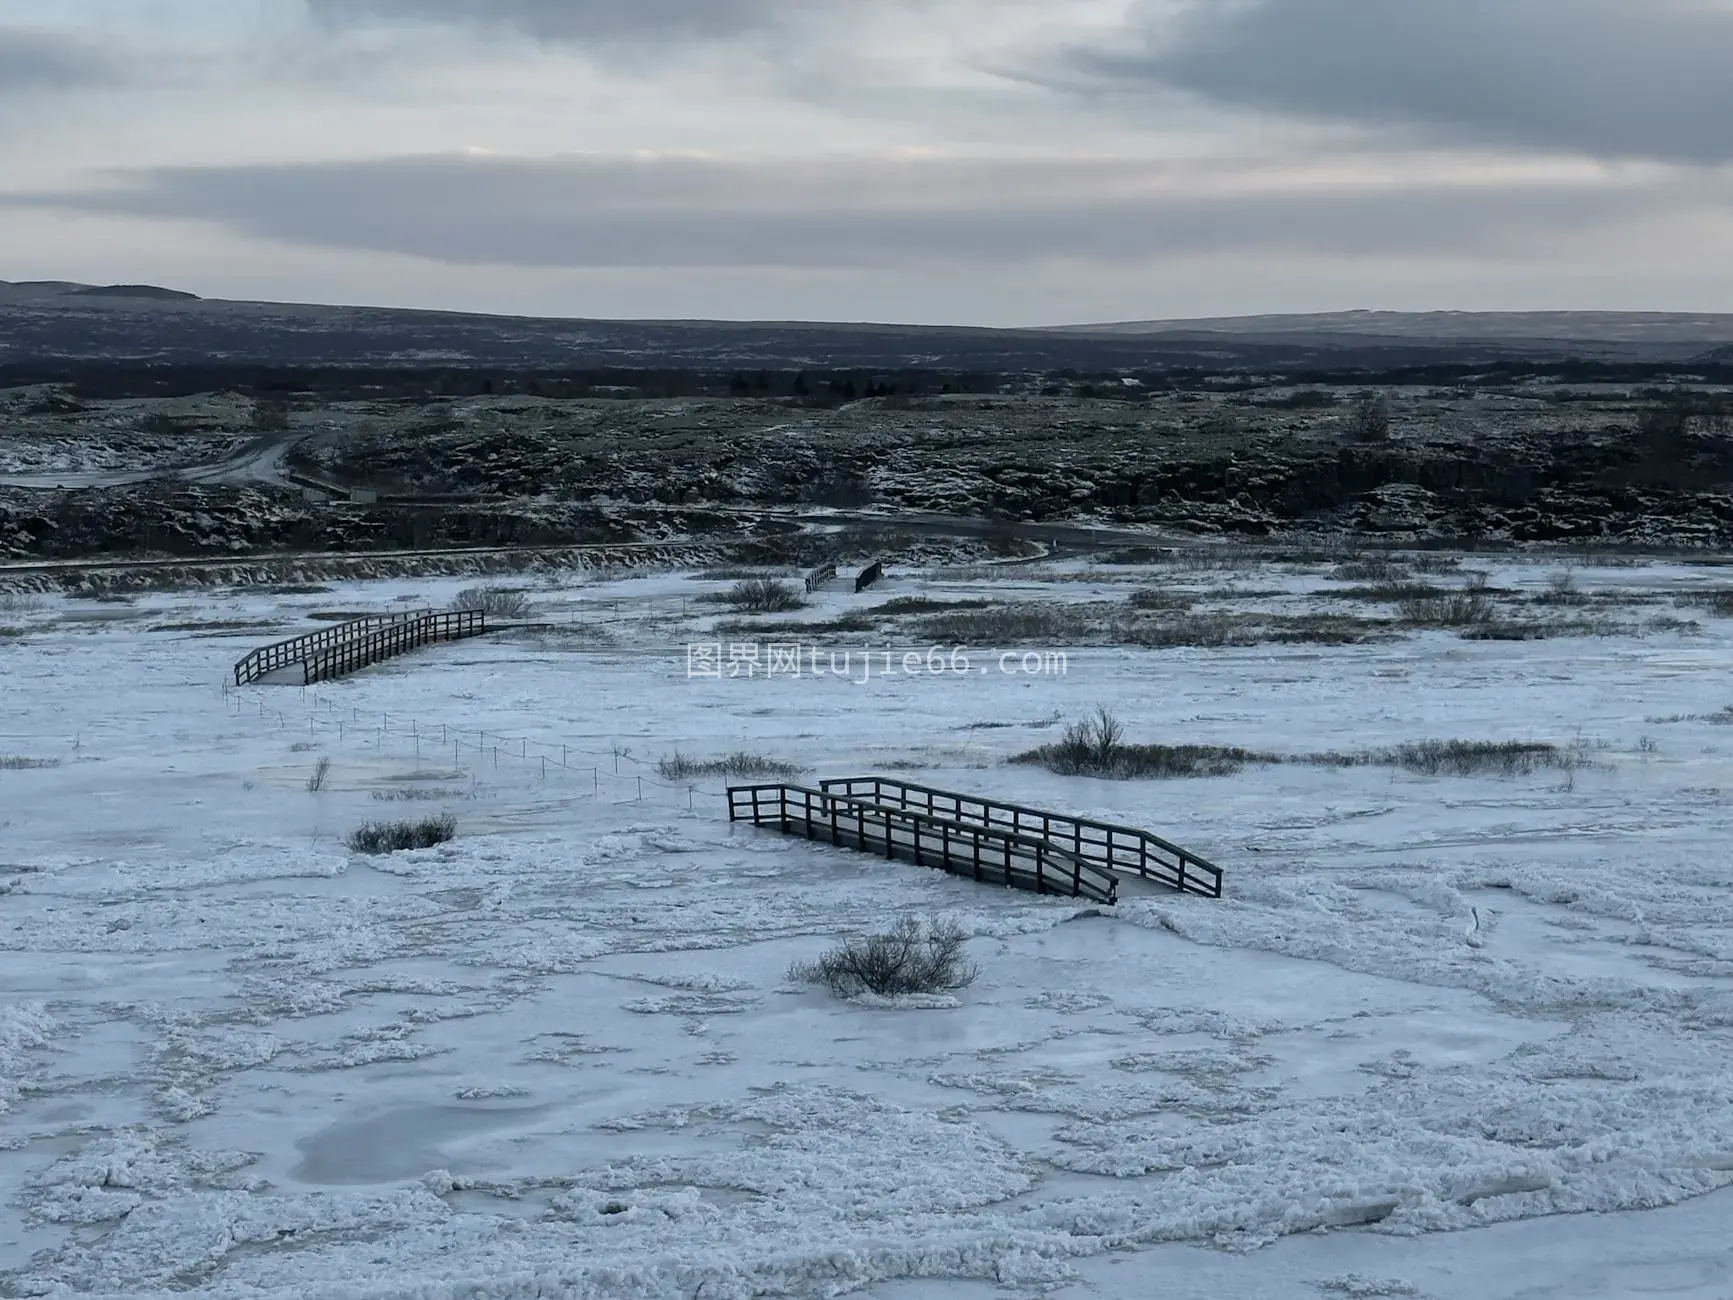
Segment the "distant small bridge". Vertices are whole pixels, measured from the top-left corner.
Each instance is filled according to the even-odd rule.
[[[837,577],[837,569],[834,563],[827,563],[812,570],[806,574],[804,581],[806,594],[810,595],[819,590]]]

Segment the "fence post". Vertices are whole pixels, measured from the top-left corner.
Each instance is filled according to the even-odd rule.
[[[638,796],[638,801],[642,801],[643,797],[643,780],[642,776],[637,777]]]

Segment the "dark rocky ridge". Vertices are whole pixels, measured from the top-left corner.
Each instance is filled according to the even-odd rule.
[[[1344,532],[1401,542],[1725,548],[1733,539],[1733,318],[1579,314],[1441,318],[1372,314],[1014,331],[835,325],[561,321],[203,301],[147,286],[0,285],[0,480],[0,551],[15,558],[553,545],[765,533],[764,510],[799,505],[941,515],[1005,529],[1072,522],[1231,537]],[[331,488],[340,500],[309,499],[295,484]]]
[[[797,322],[635,321],[524,318],[430,311],[208,300],[153,286],[86,286],[58,283],[0,284],[0,365],[17,372],[71,361],[146,362],[156,365],[463,367],[559,370],[592,367],[719,369],[766,366],[779,369],[870,368],[999,371],[1297,368],[1365,368],[1530,361],[1688,362],[1733,343],[1733,317],[1610,313],[1488,314],[1473,319],[1447,312],[1448,324],[1397,313],[1124,324],[1023,330]]]
[[[995,523],[1009,535],[1021,524],[1085,523],[1242,538],[1342,532],[1401,543],[1550,544],[1723,549],[1733,543],[1733,391],[1696,386],[1650,391],[1507,387],[1449,390],[1385,389],[1380,397],[1283,386],[1223,393],[1187,390],[1113,398],[1072,394],[873,398],[813,408],[794,399],[575,400],[504,398],[329,403],[307,394],[284,408],[217,397],[172,416],[152,402],[123,404],[139,439],[159,451],[176,427],[204,445],[232,446],[248,418],[270,415],[291,447],[288,469],[318,483],[379,494],[378,504],[316,503],[287,488],[158,482],[64,491],[0,490],[0,549],[13,557],[532,545],[742,535],[784,525],[754,520],[753,511],[800,506],[948,516]],[[26,410],[35,437],[70,428],[86,439],[115,423],[109,404],[68,402],[36,389]]]

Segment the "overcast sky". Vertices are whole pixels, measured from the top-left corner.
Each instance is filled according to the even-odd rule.
[[[883,320],[1011,325],[1353,308],[1733,310],[1733,0],[0,0],[0,279],[155,282],[214,296],[587,316]]]

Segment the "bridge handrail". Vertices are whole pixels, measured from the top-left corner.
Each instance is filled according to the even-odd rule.
[[[322,649],[304,660],[304,684],[331,679],[429,643],[461,639],[486,633],[486,615],[481,609],[453,611],[421,611],[411,618],[388,623]]]
[[[950,800],[959,819],[967,819],[962,803],[979,805],[981,823],[991,826],[993,811],[1010,814],[1012,830],[1039,830],[1040,835],[1051,836],[1056,828],[1065,827],[1071,850],[1111,871],[1128,870],[1176,889],[1218,898],[1222,896],[1223,870],[1197,854],[1141,828],[1064,815],[976,795],[931,787],[881,776],[823,779],[819,787],[828,793],[840,790],[851,798],[860,798],[863,787],[870,790],[868,800],[884,799],[888,787],[900,807],[908,807],[908,794],[924,795],[927,808],[935,811],[935,800]],[[1161,860],[1159,852],[1173,857],[1173,864]],[[1119,857],[1122,848],[1136,858]],[[1099,837],[1085,836],[1084,831],[1099,832]]]
[[[828,826],[839,808],[859,823],[863,838],[866,815],[884,820],[887,853],[891,851],[890,829],[893,818],[916,832],[915,859],[919,862],[919,833],[926,828],[936,829],[945,845],[952,836],[970,838],[978,846],[985,843],[1008,849],[1014,847],[1034,861],[1038,891],[1065,893],[1114,903],[1117,893],[1117,878],[1099,865],[1047,839],[903,808],[899,808],[788,783],[768,783],[727,788],[730,821],[748,820],[757,825],[772,818],[780,822],[804,821],[810,829]],[[767,793],[775,797],[769,801],[760,798]]]
[[[422,610],[362,616],[254,649],[234,665],[235,685],[243,685],[279,668],[306,658],[309,651],[320,650],[361,634],[371,627],[387,625],[420,617],[433,611]]]

